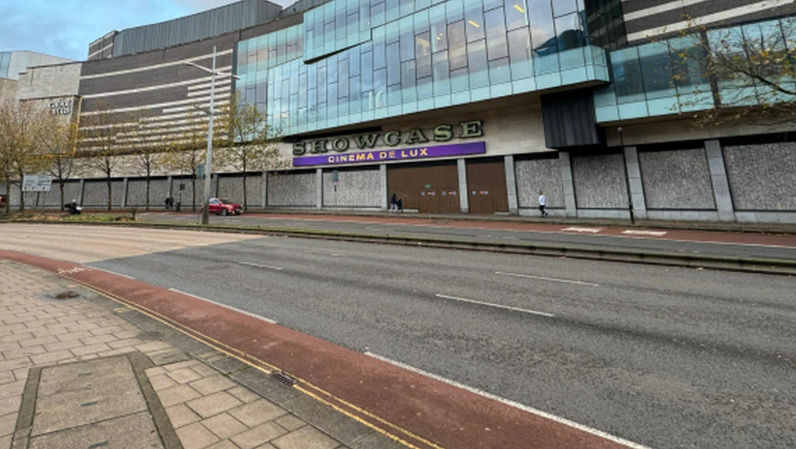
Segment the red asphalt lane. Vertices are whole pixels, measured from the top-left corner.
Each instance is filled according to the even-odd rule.
[[[331,215],[251,213],[245,216],[266,219],[284,219],[302,221],[316,221],[347,222],[403,225],[419,227],[452,228],[554,233],[607,236],[641,239],[689,241],[697,242],[751,245],[796,247],[796,235],[717,231],[682,230],[639,227],[632,226],[624,227],[614,225],[608,226],[600,226],[588,224],[548,224],[532,222],[512,222],[444,219],[434,218],[416,218],[404,216],[357,216]],[[664,232],[661,236],[642,234],[623,234],[624,231],[641,231]],[[567,231],[568,228],[599,230],[598,232],[589,232]]]
[[[515,408],[502,403],[311,336],[240,313],[193,297],[81,265],[12,251],[0,250],[0,257],[35,266],[114,295],[131,304],[153,312],[193,335],[204,335],[246,354],[250,358],[265,362],[299,379],[298,385],[364,421],[419,448],[474,449],[553,448],[557,449],[594,448],[604,449],[623,448],[628,446],[550,419]]]

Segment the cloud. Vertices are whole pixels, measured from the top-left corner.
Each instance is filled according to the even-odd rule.
[[[76,60],[86,60],[88,45],[94,40],[113,30],[119,30],[168,20],[232,3],[237,0],[63,0],[56,2],[49,0],[28,0],[24,2],[0,2],[0,51],[29,50]]]

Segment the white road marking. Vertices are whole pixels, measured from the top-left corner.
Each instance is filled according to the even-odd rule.
[[[223,307],[236,312],[264,321],[271,324],[277,324],[277,321],[239,309],[238,308],[221,303],[186,292],[173,288],[171,288],[168,290],[178,293],[211,303],[218,306]]]
[[[281,267],[266,265],[253,263],[245,262],[240,261],[239,264],[253,267],[270,269],[279,271],[283,270],[283,267]]]
[[[132,280],[136,280],[134,277],[127,275],[108,270],[100,268],[94,267],[90,267],[93,269],[109,273],[115,275],[127,278]]]
[[[621,232],[623,233],[621,234],[636,235],[644,235],[657,236],[661,236],[665,235],[668,231],[656,231],[634,230],[626,230]]]
[[[441,298],[464,302],[486,306],[519,312],[541,316],[548,317],[555,317],[555,315],[549,313],[525,309],[480,301],[458,297],[441,294],[437,294],[434,296]]]
[[[522,274],[514,273],[500,272],[496,271],[495,274],[498,275],[516,277],[533,279],[546,281],[557,282],[569,283],[574,284],[592,286],[596,287],[600,285],[599,284],[581,281],[553,278],[537,276]]]
[[[390,364],[433,379],[467,391],[502,403],[521,410],[579,430],[625,446],[632,449],[650,449],[650,448],[590,427],[575,422],[522,404],[460,383],[434,374],[371,352],[365,352],[366,355]]]
[[[561,231],[579,232],[596,233],[600,232],[604,228],[595,228],[575,227],[568,227],[570,228],[565,228]]]

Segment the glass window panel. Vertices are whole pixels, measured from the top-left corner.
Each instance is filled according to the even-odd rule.
[[[429,77],[423,78],[419,78],[417,82],[417,95],[419,99],[427,99],[433,97],[433,88],[432,77]]]
[[[370,27],[374,28],[383,25],[385,21],[385,3],[379,3],[370,7]]]
[[[394,43],[386,46],[387,62],[387,82],[388,86],[400,83],[400,66],[399,43]]]
[[[511,30],[529,25],[528,19],[527,8],[525,0],[504,0],[504,7],[506,23],[506,29]]]
[[[416,0],[415,3],[415,9],[416,11],[420,11],[424,9],[429,7],[431,5],[431,1],[429,0]]]
[[[385,23],[388,23],[392,21],[396,20],[400,17],[399,0],[385,0],[386,10],[386,16]]]
[[[355,10],[355,12],[347,16],[348,26],[347,24],[346,38],[350,35],[357,35],[359,30],[359,23],[360,21],[359,16],[359,12]]]
[[[470,76],[470,87],[473,89],[490,85],[489,84],[488,69],[486,51],[486,45],[485,40],[481,40],[472,43],[468,43],[468,65]]]
[[[385,45],[383,40],[373,42],[373,65],[374,69],[380,69],[386,67],[385,50]]]
[[[503,1],[501,0],[484,0],[483,3],[483,7],[484,11],[488,11],[501,6],[503,5]]]
[[[331,108],[337,104],[338,92],[338,83],[329,83],[327,91],[327,107]],[[329,115],[330,118],[334,117],[334,115]]]
[[[372,53],[368,52],[361,55],[361,61],[362,65],[361,69],[362,77],[362,91],[367,91],[373,89],[373,72]]]
[[[696,40],[700,38],[694,35],[685,37],[672,39],[669,41],[673,76],[675,86],[681,95],[689,94],[697,92],[708,93],[710,92],[709,80],[705,63],[707,59],[707,50]]]
[[[401,61],[407,61],[414,58],[414,50],[415,44],[413,22],[411,16],[400,20],[400,57]]]
[[[434,95],[436,96],[450,93],[449,75],[450,70],[449,68],[448,51],[442,51],[432,55],[433,73]]]
[[[360,60],[359,47],[354,47],[348,51],[349,66],[349,70],[350,76],[356,76],[360,74]]]
[[[416,83],[416,78],[415,61],[409,61],[402,63],[402,75],[403,99],[402,97],[403,102],[409,102],[417,100],[415,85]]]
[[[413,15],[414,29],[415,35],[423,32],[429,31],[429,10],[426,9],[417,13]]]
[[[553,9],[555,17],[557,17],[572,13],[577,11],[577,4],[576,0],[553,0]]]
[[[349,93],[348,90],[349,82],[348,63],[348,59],[343,59],[338,62],[338,81],[339,85],[338,89],[338,97],[348,97]]]
[[[611,60],[614,82],[619,104],[634,102],[644,100],[644,89],[642,76],[638,58],[637,48],[630,48],[613,52]]]
[[[584,38],[579,19],[578,14],[569,14],[555,19],[555,26],[558,38],[558,52],[583,46]]]
[[[374,72],[374,77],[373,104],[375,108],[380,108],[385,106],[385,101],[386,89],[387,85],[386,74],[386,69],[379,69]]]
[[[327,69],[325,65],[323,67],[319,67],[317,71],[317,82],[318,96],[321,101],[325,101],[326,93],[326,87],[328,84],[327,73]]]
[[[365,1],[359,3],[360,31],[369,31],[371,26],[370,19],[370,12],[371,8],[369,2],[363,2]]]
[[[449,0],[445,3],[446,15],[446,19],[447,23],[452,23],[456,21],[464,19],[464,5],[463,0]]]
[[[668,97],[674,97],[676,94],[672,84],[672,75],[669,48],[666,42],[643,45],[638,48],[646,97],[648,100]]]
[[[478,0],[468,0],[465,5],[465,17],[467,40],[469,42],[482,39],[485,37],[484,26],[484,22],[482,8],[482,3]]]
[[[529,0],[528,5],[529,9],[530,21],[531,38],[535,53],[538,55],[544,55],[557,52],[556,37],[554,27],[550,0]]]
[[[388,86],[388,93],[386,103],[389,106],[393,106],[400,105],[402,101],[401,89],[401,85],[396,85],[392,86]]]
[[[448,35],[449,47],[450,69],[455,70],[466,67],[467,63],[465,30],[464,27],[464,21],[460,21],[448,25],[447,29]]]
[[[336,70],[338,66],[338,55],[333,55],[327,59],[327,65],[328,69],[326,73],[327,73],[328,81],[330,83],[338,81],[338,70]]]
[[[312,122],[316,120],[317,116],[317,92],[314,88],[308,91],[308,104],[307,108],[308,112],[308,122]]]
[[[506,37],[506,32],[503,9],[497,8],[485,13],[485,22],[487,30],[487,54],[489,60],[502,58],[508,56],[508,51]]]
[[[418,35],[415,37],[416,47],[417,77],[420,78],[431,76],[431,45],[429,41],[430,37],[430,33],[426,32]]]
[[[451,89],[453,93],[463,92],[469,90],[469,73],[467,68],[462,68],[451,72]]]
[[[432,53],[447,49],[447,24],[444,11],[444,4],[431,8],[430,14],[432,45]]]
[[[415,5],[414,0],[400,0],[400,17],[404,17],[409,15],[415,11]]]
[[[489,62],[489,71],[490,83],[494,85],[511,81],[511,75],[508,58],[504,58],[496,60]]]
[[[385,35],[385,42],[388,44],[399,41],[400,35],[400,28],[398,22],[392,22],[384,25]]]
[[[531,53],[530,36],[528,27],[524,27],[512,31],[508,33],[509,49],[509,54],[511,66],[512,79],[520,79],[532,76]]]

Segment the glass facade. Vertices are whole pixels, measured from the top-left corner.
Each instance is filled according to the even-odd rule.
[[[9,78],[9,72],[11,56],[11,52],[0,52],[0,78]]]
[[[770,72],[761,74],[788,90],[796,90],[796,85],[790,74],[793,70],[776,67],[777,55],[783,55],[782,64],[793,64],[788,55],[796,51],[796,18],[783,18],[733,27],[710,30],[704,33],[675,38],[610,52],[612,84],[598,89],[594,96],[598,122],[604,122],[667,115],[691,111],[713,109],[717,104],[731,107],[769,104],[781,101],[781,93],[759,81],[740,75],[739,71],[723,73],[717,68],[709,69],[707,65],[709,48],[732,60],[736,57],[746,59],[751,55],[766,53],[771,55],[766,64],[760,64],[759,69]],[[781,79],[769,78],[780,75]]]
[[[286,135],[306,132],[527,92],[593,81],[609,81],[605,49],[591,44],[586,24],[586,10],[581,0],[336,0],[304,13],[304,24],[240,42],[238,46],[237,74],[242,77],[235,86],[250,104],[255,104],[268,115],[269,123]]]

